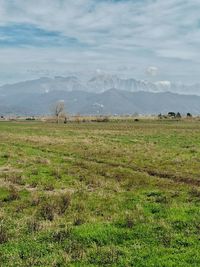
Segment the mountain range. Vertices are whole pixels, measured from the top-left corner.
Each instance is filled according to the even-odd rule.
[[[166,81],[154,82],[156,83],[131,79],[123,79],[114,75],[104,74],[98,74],[85,82],[75,76],[63,77],[58,76],[53,78],[43,77],[38,79],[4,85],[0,87],[0,114],[4,115],[8,114],[27,115],[37,115],[50,114],[52,106],[59,100],[64,100],[67,111],[72,114],[80,113],[81,114],[131,114],[135,113],[144,114],[151,114],[166,113],[170,111],[185,113],[189,112],[195,114],[200,114],[200,85],[185,85],[177,84]]]

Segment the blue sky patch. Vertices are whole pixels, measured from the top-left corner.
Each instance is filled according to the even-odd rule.
[[[59,46],[65,47],[74,46],[78,46],[80,45],[77,39],[70,37],[63,36],[61,33],[54,31],[48,31],[35,26],[30,24],[17,24],[13,25],[11,24],[4,26],[0,26],[0,46],[3,47],[21,47],[25,46],[44,47],[55,47]]]

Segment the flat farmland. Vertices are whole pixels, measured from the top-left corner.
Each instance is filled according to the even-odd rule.
[[[0,266],[139,266],[182,266],[200,266],[200,121],[191,120],[152,120],[128,121],[119,121],[58,124],[37,122],[0,122]]]

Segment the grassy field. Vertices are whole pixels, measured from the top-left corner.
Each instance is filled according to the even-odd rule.
[[[123,267],[130,266],[168,266],[200,266],[200,121],[172,121],[142,120],[138,122],[130,121],[95,123],[85,123],[53,124],[34,122],[0,122],[0,266],[119,266]]]

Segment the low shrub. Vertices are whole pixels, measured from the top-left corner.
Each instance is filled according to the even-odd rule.
[[[53,241],[56,242],[60,243],[64,241],[65,240],[69,239],[69,238],[71,235],[71,229],[69,226],[68,228],[62,229],[60,229],[53,233],[52,236]]]
[[[9,187],[9,192],[8,190],[9,195],[3,200],[5,201],[13,201],[19,199],[20,197],[18,190],[12,185]]]
[[[85,220],[83,216],[79,215],[75,217],[74,221],[74,225],[77,226],[81,225],[85,223]]]
[[[39,222],[37,218],[32,218],[28,220],[26,224],[27,225],[27,229],[28,233],[36,232],[40,230],[41,228],[40,222]]]
[[[125,219],[125,227],[129,228],[133,228],[133,227],[135,224],[135,218],[131,215],[127,215]]]
[[[56,207],[57,205],[57,210],[58,214],[64,214],[66,210],[67,210],[71,203],[71,194],[69,193],[64,193],[66,194],[61,194],[55,201],[54,199],[55,203]]]
[[[4,224],[2,223],[4,222],[0,222],[0,244],[3,244],[7,242],[8,240],[8,232]]]
[[[120,258],[123,254],[119,249],[113,246],[109,247],[96,247],[90,254],[89,261],[92,265],[93,264],[100,266],[117,266],[118,261],[119,263]]]
[[[54,168],[52,171],[52,176],[59,180],[60,179],[62,178],[61,172],[60,168]]]
[[[38,215],[42,217],[45,220],[53,221],[54,218],[55,208],[52,204],[53,203],[49,203],[47,201],[43,202],[40,206],[38,211]]]
[[[5,174],[5,180],[11,183],[16,184],[23,185],[24,183],[24,176],[23,178],[22,173],[18,172],[9,172]]]

